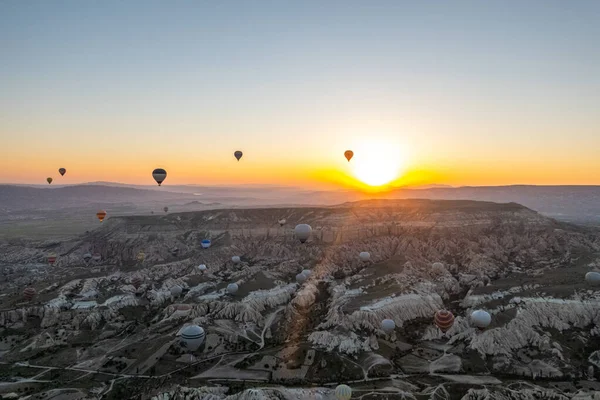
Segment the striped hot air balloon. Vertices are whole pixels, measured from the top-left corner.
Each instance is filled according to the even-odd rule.
[[[161,168],[158,168],[153,170],[152,175],[155,180],[158,184],[158,186],[161,186],[162,182],[166,179],[167,175],[167,171]]]
[[[52,265],[56,262],[56,258],[57,258],[55,254],[50,254],[49,256],[48,254],[47,260],[50,265]]]
[[[37,293],[35,289],[32,287],[28,287],[24,289],[23,294],[24,298],[29,301],[30,301],[34,298]]]
[[[352,394],[352,390],[348,385],[342,384],[336,387],[335,391],[335,395],[336,399],[341,400],[348,400],[351,398]]]
[[[143,282],[142,278],[141,277],[136,275],[136,276],[133,277],[131,283],[132,281],[132,285],[137,289]]]
[[[97,218],[100,220],[101,223],[104,220],[107,214],[108,213],[104,210],[101,210],[96,213]]]
[[[444,310],[440,310],[435,313],[434,320],[435,323],[441,331],[445,333],[447,331],[451,328],[454,322],[454,315],[450,311]]]

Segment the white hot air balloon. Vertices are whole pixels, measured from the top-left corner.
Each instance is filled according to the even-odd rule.
[[[227,292],[230,294],[235,294],[238,290],[239,288],[237,284],[235,283],[230,283],[227,287]]]
[[[201,346],[205,339],[206,334],[203,328],[197,325],[189,325],[182,329],[180,339],[181,339],[181,343],[185,348],[191,352],[195,351]]]
[[[286,219],[280,219],[278,222],[280,226],[284,226],[286,223]]]
[[[178,285],[174,285],[170,290],[171,294],[173,297],[177,297],[181,295],[183,291],[183,289]]]
[[[305,274],[301,273],[300,273],[296,275],[296,281],[300,284],[304,283],[307,279],[308,278]]]
[[[444,267],[444,265],[440,262],[435,262],[432,264],[432,268],[435,269],[443,269]]]
[[[306,275],[306,277],[310,277],[312,275],[312,271],[309,269],[304,269],[302,272],[302,274]]]
[[[483,310],[475,310],[471,315],[471,323],[475,326],[480,329],[484,329],[490,325],[491,321],[491,315],[487,312]]]
[[[234,264],[238,264],[242,261],[241,260],[239,256],[233,256],[232,259],[231,259]]]
[[[312,233],[312,229],[310,225],[306,224],[298,224],[295,228],[294,230],[297,238],[299,239],[301,243],[305,243],[310,237]]]
[[[586,273],[585,278],[586,282],[587,282],[593,285],[600,285],[600,272],[591,271],[591,272]]]
[[[348,400],[351,398],[352,394],[352,389],[348,386],[344,384],[341,384],[336,387],[335,391],[335,395],[336,399],[341,400]]]
[[[359,255],[360,260],[364,262],[368,262],[370,260],[370,256],[371,257],[369,252],[361,252]]]
[[[205,264],[200,264],[198,267],[199,270],[203,272],[204,270],[205,272],[207,268]]]
[[[396,326],[394,321],[390,319],[384,319],[381,324],[381,327],[383,331],[387,334],[389,334],[393,332],[395,330]]]

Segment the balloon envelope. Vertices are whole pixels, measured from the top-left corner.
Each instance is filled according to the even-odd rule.
[[[83,256],[83,258],[85,262],[89,262],[92,258],[92,254],[90,253],[85,253]]]
[[[61,176],[64,176],[66,172],[66,169],[64,168],[59,168],[59,170],[58,170]]]
[[[33,287],[28,287],[24,289],[23,294],[26,300],[32,300],[35,296],[37,292],[36,291]]]
[[[445,332],[451,328],[453,324],[455,319],[453,314],[449,311],[445,310],[438,310],[434,316],[434,322],[442,332]]]
[[[349,150],[345,151],[344,154],[345,158],[349,161],[351,160],[354,154],[353,151]]]
[[[165,213],[168,212],[169,209],[166,205],[163,209],[163,210]]]
[[[153,170],[152,175],[155,180],[158,184],[160,187],[162,183],[166,178],[167,176],[167,171],[161,168],[158,168]]]
[[[98,253],[94,253],[93,257],[92,257],[94,261],[100,261],[102,258],[100,254]]]
[[[381,324],[382,330],[386,333],[388,334],[394,331],[396,326],[394,321],[390,319],[384,319]]]
[[[301,241],[299,242],[304,243],[310,238],[312,231],[312,229],[310,225],[306,224],[299,224],[295,227],[294,231],[296,235],[296,237]]]
[[[587,282],[594,285],[600,285],[600,272],[591,271],[591,272],[586,273],[585,278],[586,282]]]
[[[239,288],[237,284],[235,283],[230,283],[227,287],[227,292],[231,294],[235,294],[238,290]]]
[[[336,399],[341,400],[348,400],[351,398],[352,394],[352,389],[348,386],[344,384],[341,384],[336,387],[335,391],[335,395]]]
[[[489,326],[491,322],[491,315],[487,312],[483,310],[475,310],[471,315],[471,323],[480,329],[483,329]]]
[[[286,219],[280,219],[278,222],[280,226],[281,226],[285,225],[286,221]]]
[[[242,261],[241,260],[239,256],[233,256],[232,259],[231,259],[234,264],[238,264]]]
[[[211,240],[205,239],[201,241],[201,244],[202,248],[206,249],[210,247],[211,245]]]
[[[432,268],[436,269],[440,269],[444,268],[444,265],[440,262],[435,262],[432,264]]]
[[[304,269],[302,272],[302,274],[307,275],[305,276],[310,277],[312,273],[313,272],[309,269]]]
[[[182,294],[183,290],[179,285],[174,285],[176,286],[171,287],[170,292],[172,296],[178,296]]]
[[[107,214],[108,213],[104,210],[101,210],[96,213],[97,218],[100,220],[101,223],[104,220]]]
[[[207,268],[205,264],[200,264],[198,267],[199,270],[201,271],[205,271]]]
[[[57,258],[55,254],[50,254],[49,256],[48,254],[47,260],[50,265],[54,264],[55,263]]]
[[[364,262],[366,262],[370,260],[370,256],[371,257],[369,252],[361,252],[359,255],[360,260]]]
[[[240,150],[234,152],[234,154],[235,158],[239,161],[242,157],[243,155],[242,151],[238,151]]]
[[[132,278],[132,284],[137,290],[142,283],[143,282],[141,277],[137,276],[136,276]]]
[[[47,180],[48,184],[51,184],[53,180],[53,178],[49,177],[45,180]]]
[[[307,280],[308,277],[304,274],[302,273],[300,273],[296,275],[296,279],[298,283],[302,284],[303,283]]]
[[[190,351],[195,351],[201,346],[205,339],[206,334],[203,328],[197,325],[190,325],[182,329],[180,338],[182,345]]]

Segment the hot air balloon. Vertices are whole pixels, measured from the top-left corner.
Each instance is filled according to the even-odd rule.
[[[142,278],[141,277],[136,275],[136,276],[133,277],[131,283],[132,281],[132,285],[137,289],[143,282]]]
[[[205,239],[201,241],[201,244],[202,248],[207,249],[211,246],[211,240],[207,239]]]
[[[344,155],[345,157],[348,161],[349,162],[352,158],[354,154],[353,151],[349,150],[348,150],[344,152]]]
[[[242,151],[238,151],[240,150],[234,152],[234,154],[235,158],[239,161],[242,157],[243,155]]]
[[[181,340],[181,345],[191,352],[195,351],[201,346],[205,339],[206,334],[203,328],[197,325],[189,325],[182,329],[180,338]]]
[[[239,288],[237,284],[235,283],[230,283],[227,287],[227,292],[230,294],[235,294],[238,290]]]
[[[47,260],[50,265],[53,265],[56,261],[57,257],[54,253],[48,255]]]
[[[296,275],[296,281],[300,284],[304,283],[307,279],[308,277],[302,273],[300,273]]]
[[[64,176],[66,172],[66,169],[64,168],[59,168],[59,170],[58,170],[61,176]]]
[[[454,315],[450,311],[444,310],[438,310],[434,316],[434,322],[438,327],[444,333],[449,330],[452,326],[454,322]]]
[[[280,219],[278,222],[280,226],[284,226],[286,223],[286,219]]]
[[[36,292],[35,288],[31,287],[28,287],[24,289],[23,294],[24,298],[29,301],[31,301],[35,296],[37,292]]]
[[[145,253],[144,253],[140,251],[137,255],[136,259],[137,259],[138,262],[143,262],[145,259]]]
[[[307,275],[305,276],[310,277],[312,273],[313,272],[309,269],[304,269],[302,272],[302,274]]]
[[[183,291],[183,290],[179,285],[175,285],[170,288],[170,292],[173,297],[177,297],[181,295]]]
[[[475,310],[471,315],[471,323],[475,326],[480,329],[484,329],[490,325],[491,321],[491,315],[487,312],[483,310]]]
[[[198,267],[199,270],[203,272],[207,270],[207,268],[205,264],[200,264]]]
[[[298,224],[295,228],[294,230],[297,237],[299,239],[301,243],[305,243],[310,237],[312,232],[312,229],[310,225],[306,224]]]
[[[172,249],[170,250],[172,251],[170,251],[173,256],[177,256],[179,251],[180,250],[176,247]]]
[[[167,171],[161,168],[158,168],[153,170],[152,175],[155,180],[158,184],[158,186],[161,186],[162,182],[166,179],[167,175]]]
[[[163,209],[164,212],[167,213],[169,209],[166,205]]]
[[[387,334],[389,334],[393,332],[395,330],[396,326],[394,321],[390,319],[384,319],[381,324],[381,327],[383,331]]]
[[[96,214],[97,217],[100,221],[101,223],[104,220],[107,214],[108,213],[104,210],[99,210]]]
[[[242,261],[241,260],[239,256],[233,256],[232,259],[231,259],[234,264],[238,264]]]
[[[591,271],[591,272],[586,273],[585,278],[586,282],[587,282],[593,285],[600,285],[600,272]]]
[[[53,180],[53,178],[49,177],[45,180],[49,183],[47,184],[51,184]]]
[[[432,268],[435,269],[440,269],[444,268],[444,265],[440,262],[435,262],[432,264]]]
[[[359,255],[360,260],[364,262],[368,262],[370,260],[370,256],[371,257],[369,252],[361,252]]]
[[[97,261],[95,262],[101,261],[102,258],[100,253],[94,253],[93,257],[92,257],[94,261]]]
[[[92,254],[90,253],[85,253],[83,256],[84,262],[88,263],[92,258]]]
[[[341,384],[336,387],[335,391],[335,395],[336,399],[341,400],[348,400],[351,398],[352,394],[352,389],[348,386],[344,384]]]

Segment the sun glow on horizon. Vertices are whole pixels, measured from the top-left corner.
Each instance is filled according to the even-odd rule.
[[[386,185],[399,178],[406,167],[406,157],[401,147],[393,143],[389,143],[377,140],[371,140],[356,147],[354,156],[351,162],[353,175],[359,180],[368,186],[375,187]]]

